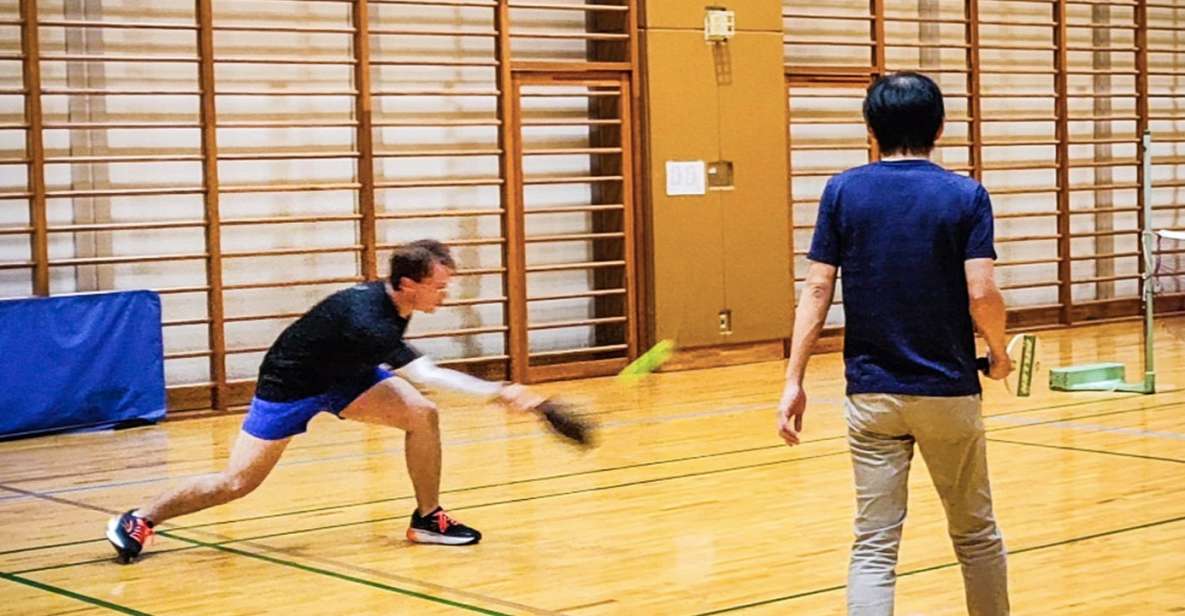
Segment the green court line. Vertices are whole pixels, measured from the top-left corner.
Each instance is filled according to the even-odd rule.
[[[313,567],[290,561],[236,549],[227,545],[232,543],[245,542],[274,537],[320,531],[347,526],[353,526],[400,518],[404,516],[392,516],[357,522],[326,526],[261,536],[230,540],[222,542],[212,543],[173,534],[169,531],[159,531],[163,535],[192,544],[196,547],[205,547],[269,562],[329,576],[415,597],[431,601],[441,602],[452,606],[488,614],[500,614],[500,612],[491,611],[477,606],[473,606],[426,594],[338,573]],[[455,510],[471,509],[572,495],[661,482],[678,479],[716,474],[724,472],[749,469],[833,456],[844,454],[847,450],[843,451],[778,461],[693,473],[628,482],[607,486],[540,495],[473,505]],[[1079,538],[1075,538],[1052,544],[1014,551],[1009,553],[1016,554],[1057,545],[1062,545],[1091,538],[1167,523],[1163,522],[1147,524],[1129,529],[1122,529]],[[769,602],[778,602],[832,591],[845,587],[840,587],[810,591],[792,596],[773,599],[766,602],[730,608],[723,611],[729,611],[762,605]],[[1148,410],[1170,405],[1166,404],[1121,411],[1113,411],[1080,417],[1078,419]],[[956,565],[956,562],[908,572],[900,575],[914,575],[928,571]],[[716,457],[736,452],[715,453],[681,459],[678,461]],[[594,471],[566,474],[570,476],[574,476],[605,471],[611,469],[595,469]],[[630,466],[651,466],[666,463],[670,461],[657,461]],[[92,563],[97,561],[88,561],[84,563],[75,563],[71,565],[54,565],[54,569]],[[777,446],[753,448],[738,451],[757,451],[782,447]],[[1041,425],[1037,423],[1020,426],[1009,426],[998,429],[1002,430]],[[17,578],[12,574],[0,573],[6,578],[10,578],[16,581],[25,578]],[[91,508],[86,505],[71,503],[65,499],[55,499],[56,501]],[[835,440],[843,436],[817,440],[812,442]],[[535,480],[520,480],[509,484],[530,482]],[[463,490],[479,489],[477,487],[470,487]],[[1065,421],[1065,419],[1060,419],[1052,421]],[[292,511],[287,514],[276,515],[292,515]],[[260,516],[265,518],[275,516]],[[620,470],[626,467],[611,470]],[[1167,522],[1178,520],[1174,519]]]
[[[663,482],[673,480],[682,479],[791,463],[847,454],[842,451],[777,461],[717,469],[666,477],[661,477],[590,488],[550,493],[520,498],[489,502],[449,509],[449,511],[457,511],[468,510],[589,493]],[[218,542],[213,545],[225,545],[309,533],[404,519],[409,516],[401,514],[370,519],[274,533]],[[165,536],[182,538],[172,534],[175,529]],[[162,530],[159,534],[166,534]]]
[[[613,467],[538,477],[491,484],[472,486],[442,491],[442,495],[456,494],[483,489],[498,488],[566,478],[690,461],[737,454],[779,449],[786,445],[773,445],[734,450]],[[412,499],[414,494],[359,502],[324,506],[280,513],[260,515],[195,525],[171,527],[172,531],[199,529],[245,522],[280,518]],[[1170,402],[1150,406],[1051,420],[1020,425],[1012,425],[985,429],[987,433],[1037,426],[1071,420],[1096,418],[1104,416],[1160,409],[1181,404],[1178,402]],[[1143,398],[1139,393],[1111,399],[1099,399],[990,415],[985,418],[1054,410],[1118,400]],[[100,538],[0,551],[0,556],[25,552],[103,542]],[[845,434],[833,437],[805,440],[802,445],[846,439]],[[374,521],[383,521],[395,518],[385,517]]]
[[[1007,551],[1008,557],[1072,544],[1076,543],[1185,521],[1185,515],[1162,520],[1075,537],[1059,541]],[[740,611],[746,609],[788,601],[845,589],[848,585],[844,584],[769,599],[700,613],[694,616],[709,616]],[[958,562],[954,561],[898,574],[898,578],[915,575],[958,566]]]
[[[592,488],[550,493],[527,497],[482,503],[465,507],[454,508],[449,511],[466,510],[588,493],[662,482],[666,481],[784,464],[847,454],[845,450],[810,456],[699,472],[666,477],[661,477]],[[217,547],[287,536],[297,535],[404,519],[406,515],[400,514],[357,521],[292,530],[214,542],[206,542],[175,534],[179,531],[192,529],[180,529],[158,530],[157,534],[183,541],[194,542],[207,547]],[[94,559],[80,562],[60,564],[22,571],[24,573],[92,564]]]
[[[62,588],[22,577],[9,573],[0,572],[0,578],[40,590],[86,603],[113,611],[134,616],[151,616],[151,614],[113,603],[97,598],[78,593]]]
[[[1185,464],[1185,459],[1181,459],[1157,456],[1111,451],[1096,449],[1057,445],[1008,440],[1002,439],[988,438],[987,441],[994,442],[1051,449],[1106,455],[1147,460],[1168,462],[1180,464]]]
[[[392,592],[415,598],[492,616],[510,616],[509,614],[473,605],[370,580],[303,564],[294,561],[229,547],[223,543],[212,543],[173,534],[168,531],[160,531],[158,534],[199,546],[292,568],[309,573],[331,577],[341,580]]]

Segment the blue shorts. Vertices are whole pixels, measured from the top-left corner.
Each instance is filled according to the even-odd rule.
[[[280,440],[306,432],[309,421],[317,414],[324,411],[338,416],[352,402],[370,388],[393,375],[387,370],[375,367],[373,373],[352,383],[334,388],[322,394],[297,400],[283,402],[267,401],[254,396],[241,429],[256,438],[266,440]]]

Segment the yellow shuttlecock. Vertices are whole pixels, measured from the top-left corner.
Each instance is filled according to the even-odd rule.
[[[618,380],[624,382],[632,382],[657,369],[667,361],[674,354],[675,346],[673,340],[665,339],[660,341],[623,369],[618,375]]]

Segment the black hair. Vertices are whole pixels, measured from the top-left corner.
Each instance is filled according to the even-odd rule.
[[[863,106],[863,114],[866,123],[873,133],[883,154],[928,154],[934,147],[945,118],[945,111],[943,97],[939,86],[927,76],[914,72],[898,72],[878,78],[868,89]]]

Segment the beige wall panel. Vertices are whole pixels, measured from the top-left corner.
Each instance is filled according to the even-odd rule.
[[[721,250],[721,211],[719,194],[710,192],[704,196],[684,196],[670,197],[666,195],[666,161],[715,160],[719,155],[717,125],[719,114],[711,49],[696,32],[648,32],[644,39],[647,56],[647,135],[649,142],[648,175],[650,179],[651,220],[655,329],[656,339],[675,338],[681,346],[700,346],[719,342],[717,315],[723,307],[723,256]]]
[[[732,311],[732,333],[727,340],[734,343],[758,341],[789,337],[793,307],[792,284],[790,277],[790,224],[788,203],[786,105],[781,53],[783,37],[775,33],[742,33],[722,48],[721,58],[729,70],[731,81],[719,85],[721,152],[722,159],[734,162],[735,189],[721,193],[724,219],[723,238],[726,307]]]

